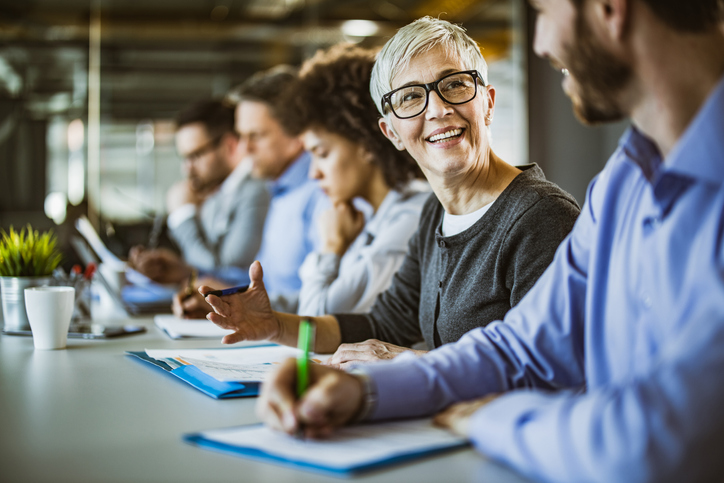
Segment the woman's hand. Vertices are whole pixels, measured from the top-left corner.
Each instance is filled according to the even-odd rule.
[[[345,203],[337,203],[330,209],[324,212],[320,217],[320,235],[322,242],[322,252],[327,253],[333,253],[342,256],[364,228],[365,222],[364,214],[356,209],[350,202]]]
[[[337,350],[333,355],[326,363],[327,365],[339,368],[345,368],[354,363],[366,363],[392,359],[400,354],[404,352],[411,352],[418,356],[426,353],[428,351],[415,350],[380,341],[376,339],[370,339],[361,343],[345,344],[341,344]]]
[[[270,375],[262,386],[261,392],[256,408],[258,417],[272,428],[294,435],[298,428],[303,427],[305,436],[317,438],[327,436],[336,428],[349,422],[360,412],[363,401],[363,385],[359,378],[350,374],[317,364],[309,364],[309,388],[298,401],[296,397],[297,364],[295,359],[287,359],[277,371]]]
[[[221,341],[225,344],[230,344],[245,340],[280,340],[282,329],[281,324],[272,311],[268,295],[265,289],[263,281],[263,271],[260,263],[256,260],[251,266],[249,272],[251,282],[246,292],[238,293],[221,297],[213,295],[205,295],[215,289],[206,285],[199,287],[198,292],[204,296],[206,301],[212,308],[214,312],[207,314],[206,318],[222,328],[236,331],[227,335]]]
[[[435,416],[433,420],[434,424],[449,430],[459,436],[469,438],[469,433],[470,419],[476,411],[500,396],[499,394],[491,394],[482,398],[455,404],[449,407]]]

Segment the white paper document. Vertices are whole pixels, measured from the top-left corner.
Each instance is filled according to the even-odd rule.
[[[420,456],[446,448],[451,448],[466,445],[465,440],[433,425],[430,419],[420,419],[343,427],[335,432],[330,438],[319,440],[306,439],[300,440],[262,425],[243,426],[203,432],[186,438],[190,441],[205,446],[210,446],[242,455],[264,453],[269,459],[284,462],[298,463],[331,471],[346,472],[362,467],[369,469],[370,465],[379,464],[417,455]],[[219,448],[217,444],[223,444],[225,448]]]
[[[206,319],[182,319],[170,314],[165,314],[161,315],[155,315],[154,320],[156,326],[165,331],[171,339],[192,338],[205,338],[220,339],[228,334],[233,333],[233,331],[220,328]]]
[[[152,358],[166,363],[174,368],[183,365],[193,365],[206,374],[220,381],[227,382],[262,382],[271,371],[282,362],[287,359],[297,357],[298,349],[289,347],[269,344],[264,346],[214,349],[200,349],[146,350],[147,355]],[[330,357],[330,355],[313,355],[312,360],[316,362],[322,362]]]
[[[106,247],[88,219],[84,216],[80,216],[76,221],[75,225],[77,230],[85,239],[100,259],[102,263],[110,267],[114,270],[121,271],[125,270],[125,263],[122,261]]]

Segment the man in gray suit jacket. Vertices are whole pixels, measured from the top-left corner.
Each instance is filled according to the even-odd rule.
[[[234,125],[234,109],[215,99],[196,103],[183,111],[176,118],[176,145],[178,153],[184,160],[183,166],[186,178],[170,188],[167,198],[169,214],[167,222],[170,234],[181,250],[183,259],[170,250],[135,247],[129,257],[132,266],[156,281],[163,283],[179,283],[189,276],[192,268],[202,271],[214,271],[217,275],[226,270],[237,270],[244,274],[259,249],[269,201],[269,194],[264,182],[250,177],[251,165],[243,159]]]

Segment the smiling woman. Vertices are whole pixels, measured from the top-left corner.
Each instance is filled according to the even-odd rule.
[[[558,245],[570,231],[580,210],[572,197],[547,179],[536,165],[514,167],[497,156],[490,147],[488,128],[492,124],[496,97],[495,88],[488,84],[486,64],[477,45],[462,28],[446,21],[425,17],[399,30],[378,55],[371,77],[371,94],[377,109],[378,126],[397,151],[410,153],[424,173],[434,192],[424,205],[418,229],[410,240],[408,251],[389,288],[380,295],[366,314],[340,314],[317,317],[316,352],[336,352],[329,362],[337,365],[392,358],[423,338],[429,349],[458,340],[465,332],[503,318],[507,311],[521,300],[551,262]],[[295,344],[299,317],[264,310],[258,305],[259,293],[246,293],[223,300],[208,298],[217,313],[208,316],[213,322],[237,332],[224,339],[229,342],[262,335],[282,344]],[[259,280],[260,273],[252,270],[252,280]]]

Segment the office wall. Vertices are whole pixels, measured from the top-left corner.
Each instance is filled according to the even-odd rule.
[[[561,86],[562,74],[551,67],[548,61],[537,57],[533,51],[534,25],[535,14],[528,6],[527,17],[527,44],[528,61],[527,76],[529,151],[529,162],[539,163],[548,178],[573,195],[582,206],[588,182],[603,168],[607,159],[616,148],[620,136],[627,126],[627,122],[591,127],[583,126],[573,115],[570,101],[564,93]]]

